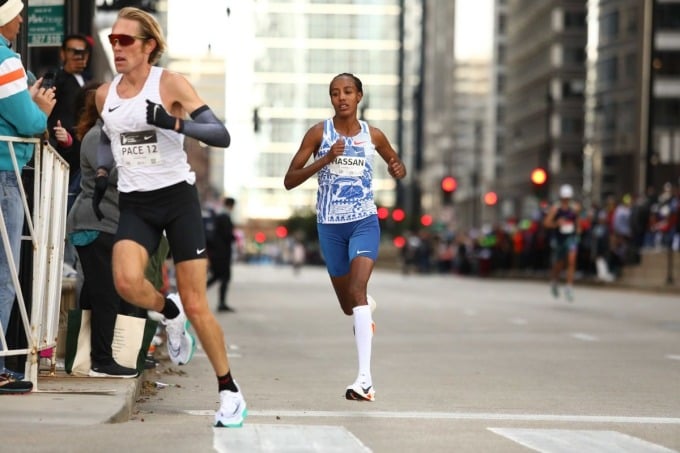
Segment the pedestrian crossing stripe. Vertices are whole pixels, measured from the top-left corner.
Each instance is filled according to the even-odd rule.
[[[648,453],[678,453],[665,447],[638,438],[614,431],[551,429],[492,428],[487,428],[491,431],[509,439],[521,445],[543,453],[606,453],[625,452]]]
[[[236,452],[246,451],[250,453],[260,453],[276,451],[283,451],[301,453],[370,453],[370,449],[365,446],[359,439],[343,427],[335,426],[311,425],[248,424],[239,429],[213,428],[213,449],[219,453]]]

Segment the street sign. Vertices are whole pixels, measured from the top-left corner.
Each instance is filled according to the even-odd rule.
[[[33,0],[29,3],[28,10],[28,47],[43,46],[60,46],[64,37],[64,23],[65,15],[64,0]]]

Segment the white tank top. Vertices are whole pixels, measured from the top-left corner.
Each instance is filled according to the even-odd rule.
[[[361,127],[360,133],[353,137],[345,137],[345,150],[343,155],[338,157],[330,164],[325,166],[317,173],[318,179],[317,204],[317,222],[324,224],[333,224],[353,222],[376,214],[377,210],[372,189],[373,167],[376,150],[371,138],[368,123],[359,120]],[[332,118],[324,121],[324,129],[322,142],[314,160],[320,159],[328,153],[331,147],[337,140],[339,135],[335,129]]]
[[[196,178],[188,163],[186,154],[183,148],[184,135],[171,130],[158,128],[146,123],[146,99],[162,105],[159,88],[163,69],[153,65],[144,85],[138,94],[131,98],[120,98],[116,91],[122,75],[117,75],[111,83],[101,114],[104,121],[104,130],[111,141],[112,150],[118,171],[118,191],[125,193],[136,191],[149,191],[171,186],[183,181],[193,185]]]

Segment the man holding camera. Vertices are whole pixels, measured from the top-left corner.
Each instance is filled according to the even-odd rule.
[[[61,68],[56,74],[53,81],[56,91],[56,97],[57,103],[48,120],[48,125],[52,144],[59,153],[70,164],[69,179],[69,193],[68,206],[69,210],[80,188],[80,143],[75,137],[75,127],[78,117],[78,98],[82,92],[82,88],[89,80],[86,71],[91,51],[91,46],[87,38],[82,35],[74,34],[65,37],[60,50]],[[55,127],[63,127],[70,135],[70,140],[63,142],[58,140],[55,133]],[[50,82],[45,80],[42,86]]]

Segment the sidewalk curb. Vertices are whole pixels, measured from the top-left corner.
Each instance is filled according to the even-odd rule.
[[[126,380],[130,385],[127,386],[121,399],[121,405],[118,411],[112,414],[110,418],[104,423],[123,423],[128,421],[131,419],[136,406],[136,403],[139,397],[144,380],[145,372],[136,378],[130,380]]]

